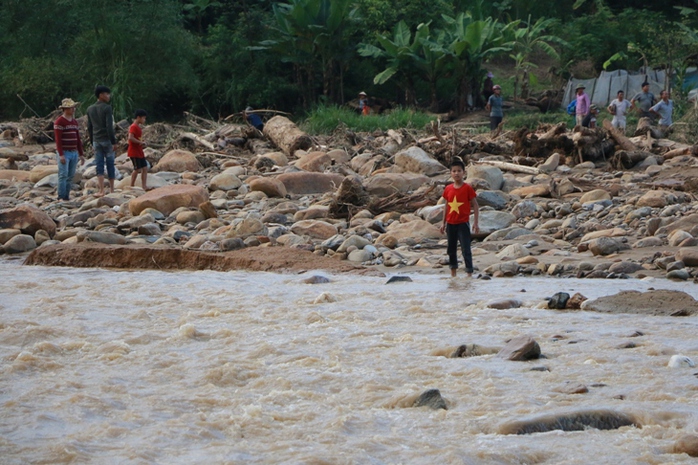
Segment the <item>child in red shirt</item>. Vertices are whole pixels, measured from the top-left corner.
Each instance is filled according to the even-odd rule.
[[[446,201],[443,223],[440,229],[442,234],[446,232],[448,241],[447,250],[449,258],[449,265],[452,277],[456,276],[458,267],[457,250],[458,242],[460,242],[462,252],[468,277],[472,277],[473,267],[471,248],[471,231],[469,221],[472,208],[474,219],[472,230],[475,233],[479,232],[479,206],[476,199],[477,195],[470,185],[464,183],[465,165],[459,158],[451,163],[451,176],[455,183],[445,187],[443,197]]]
[[[135,119],[129,129],[128,146],[128,156],[132,162],[134,169],[131,176],[131,187],[134,187],[139,173],[141,174],[141,181],[143,190],[147,191],[147,163],[143,149],[146,143],[141,140],[142,134],[142,130],[141,125],[145,124],[147,113],[145,110],[140,109],[135,111]]]

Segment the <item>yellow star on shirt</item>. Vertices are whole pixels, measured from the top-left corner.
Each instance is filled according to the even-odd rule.
[[[459,214],[459,207],[465,203],[459,202],[458,203],[457,197],[454,196],[454,199],[450,202],[448,204],[452,213],[454,210],[456,214]]]

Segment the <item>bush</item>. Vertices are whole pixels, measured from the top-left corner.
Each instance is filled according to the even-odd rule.
[[[335,106],[318,106],[312,110],[301,124],[302,129],[311,134],[329,134],[342,124],[351,130],[359,132],[371,132],[377,130],[383,130],[403,128],[413,128],[422,129],[437,117],[411,109],[401,108],[393,110],[388,113],[363,116],[348,108],[334,105]]]

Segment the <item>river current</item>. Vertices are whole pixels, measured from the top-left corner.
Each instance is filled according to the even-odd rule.
[[[626,289],[678,289],[698,297],[698,285],[658,280],[586,280],[543,278],[471,280],[432,274],[411,274],[413,281],[386,285],[387,278],[316,272],[294,275],[254,272],[178,272],[28,267],[13,259],[0,261],[0,461],[4,464],[54,464],[58,463],[145,464],[633,464],[696,463],[689,456],[670,453],[675,440],[698,429],[698,368],[668,368],[670,355],[683,354],[698,361],[697,319],[549,310],[536,307],[555,292],[580,292],[591,299]],[[606,408],[635,415],[643,426],[613,430],[557,431],[520,436],[499,434],[499,427],[508,421],[589,408]],[[498,348],[514,335],[534,336],[546,358],[527,362],[506,361],[491,355],[455,359],[437,355],[466,342]],[[449,410],[410,407],[421,391],[439,388]],[[523,300],[522,308],[502,310],[487,309],[484,303],[498,296]],[[316,273],[327,277],[329,284],[303,284],[303,280]],[[578,383],[589,387],[585,394],[567,394],[564,388]],[[635,348],[619,348],[632,340]]]

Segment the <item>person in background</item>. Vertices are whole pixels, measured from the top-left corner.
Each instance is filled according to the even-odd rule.
[[[146,123],[147,113],[145,110],[139,109],[135,113],[135,118],[129,129],[128,144],[128,156],[132,163],[134,168],[131,177],[131,187],[134,187],[139,173],[141,174],[141,182],[143,191],[147,191],[147,173],[148,165],[142,148],[147,144],[141,140],[142,136],[142,126]]]
[[[370,113],[370,107],[367,95],[367,94],[363,91],[358,94],[359,98],[359,105],[360,113],[363,115],[369,115]]]
[[[624,98],[624,91],[620,90],[617,93],[617,98],[612,101],[607,110],[613,115],[612,126],[620,130],[625,134],[626,128],[626,112],[632,107],[631,103]]]
[[[667,90],[660,93],[660,101],[649,109],[651,113],[660,117],[659,124],[660,130],[665,133],[668,132],[673,123],[672,119],[673,111],[673,100],[670,99],[670,94]]]
[[[631,105],[639,110],[640,117],[648,117],[653,120],[654,116],[650,111],[650,109],[655,103],[655,96],[649,90],[651,85],[647,82],[643,82],[642,87],[642,91],[636,94],[631,100]]]
[[[479,232],[479,206],[476,199],[477,195],[471,186],[464,182],[465,166],[461,159],[457,158],[451,164],[451,176],[454,182],[445,188],[443,196],[446,202],[443,222],[440,230],[443,235],[444,231],[447,236],[447,251],[449,258],[449,267],[451,271],[451,277],[456,277],[458,265],[457,253],[458,242],[460,242],[462,252],[468,277],[472,277],[473,267],[471,244],[470,212],[472,208],[474,218],[472,231],[475,233]]]
[[[590,104],[590,100],[589,96],[585,92],[585,87],[582,83],[576,86],[576,106],[575,115],[576,125],[582,125],[584,118],[589,114]]]
[[[593,103],[589,108],[589,112],[584,118],[582,122],[582,126],[590,128],[596,128],[597,116],[599,112],[598,107]]]
[[[491,131],[495,131],[499,126],[502,122],[503,118],[502,99],[501,94],[501,88],[499,85],[495,85],[492,87],[493,93],[489,98],[486,105],[486,110],[490,111],[490,127]]]
[[[69,196],[73,177],[74,177],[79,159],[81,165],[85,163],[83,150],[83,146],[79,131],[79,124],[74,117],[75,111],[78,103],[69,98],[63,99],[60,107],[62,114],[58,117],[54,123],[54,137],[56,144],[58,172],[58,178],[57,195],[59,200],[69,200]]]
[[[486,103],[488,102],[490,97],[494,92],[493,88],[494,84],[493,83],[493,79],[494,75],[490,72],[488,72],[484,81],[483,85],[483,89],[482,93],[484,97]]]
[[[87,108],[88,124],[88,133],[95,152],[95,160],[99,185],[99,191],[95,196],[100,197],[104,195],[104,167],[106,163],[107,172],[110,189],[110,193],[114,193],[115,167],[115,155],[117,148],[112,107],[109,104],[111,93],[108,87],[100,85],[95,88],[95,95],[98,99],[96,103]]]
[[[258,130],[261,131],[263,130],[264,126],[263,122],[260,116],[255,113],[252,107],[248,106],[245,110],[244,115],[246,121]]]

